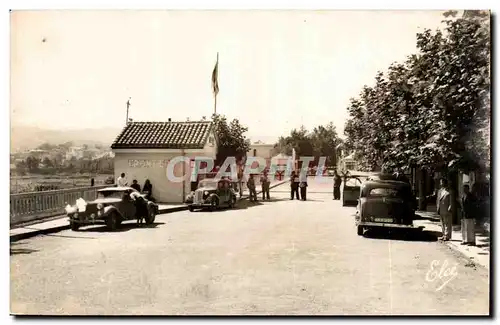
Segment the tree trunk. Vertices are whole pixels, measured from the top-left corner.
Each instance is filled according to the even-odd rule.
[[[425,187],[425,183],[427,174],[425,169],[419,167],[417,176],[418,182],[418,192],[419,204],[418,209],[421,211],[425,211],[427,208],[427,204]]]

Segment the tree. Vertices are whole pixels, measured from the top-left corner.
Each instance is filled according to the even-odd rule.
[[[214,114],[212,117],[214,131],[217,136],[218,146],[218,150],[216,160],[216,164],[220,166],[225,161],[227,157],[235,157],[237,161],[241,161],[250,149],[250,140],[244,136],[249,129],[241,124],[237,118],[228,123],[227,119],[224,115]]]
[[[40,159],[37,158],[33,156],[28,156],[26,159],[26,163],[25,163],[29,171],[31,172],[35,171],[39,169]]]
[[[346,146],[356,151],[358,159],[365,168],[374,168],[381,164],[388,167],[416,166],[433,170],[439,170],[448,175],[452,189],[452,194],[456,196],[456,176],[458,171],[466,172],[484,168],[489,165],[489,142],[490,90],[490,53],[489,13],[474,11],[466,11],[462,17],[456,18],[457,12],[446,12],[446,27],[444,31],[435,31],[427,30],[417,35],[417,45],[418,53],[409,57],[405,63],[391,65],[386,75],[378,73],[374,87],[365,87],[359,97],[352,100],[348,108],[350,119],[346,122],[345,133],[347,137]],[[455,200],[452,200],[452,212],[456,215]]]
[[[49,143],[43,143],[42,145],[38,146],[38,149],[43,150],[49,151],[57,147],[58,146],[53,145]]]
[[[328,165],[335,166],[337,165],[337,161],[336,148],[340,144],[340,140],[337,134],[336,128],[332,122],[331,122],[324,126],[320,125],[320,126],[314,128],[311,134],[311,139],[315,157],[326,157],[327,161],[326,162]]]
[[[50,168],[54,167],[54,165],[52,161],[49,159],[51,158],[45,157],[42,162],[45,168],[46,167]]]
[[[315,127],[311,133],[303,126],[298,129],[292,129],[289,136],[284,137],[280,137],[275,145],[275,154],[281,153],[290,156],[291,156],[294,148],[296,152],[297,158],[305,156],[314,157],[315,159],[313,163],[315,165],[317,164],[320,157],[326,157],[328,165],[336,165],[336,147],[340,142],[334,124],[331,122],[327,124]]]

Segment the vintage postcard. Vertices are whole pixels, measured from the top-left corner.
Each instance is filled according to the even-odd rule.
[[[10,23],[10,315],[161,315],[306,316],[490,315],[490,220],[491,12],[486,10],[343,11],[327,10],[11,10]]]

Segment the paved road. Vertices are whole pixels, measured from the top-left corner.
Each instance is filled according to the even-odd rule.
[[[12,313],[47,314],[133,314],[137,315],[212,314],[284,315],[289,314],[370,315],[408,314],[417,315],[487,314],[489,309],[489,289],[488,274],[484,269],[469,267],[466,260],[456,255],[446,246],[435,241],[435,233],[426,233],[413,241],[405,241],[397,236],[366,238],[357,236],[353,221],[354,208],[342,208],[340,202],[332,200],[331,185],[310,182],[310,201],[289,201],[286,184],[272,191],[273,202],[240,203],[240,209],[215,212],[180,212],[159,216],[153,228],[141,228],[125,224],[118,232],[108,233],[101,227],[91,228],[78,232],[67,231],[14,243],[11,248],[11,309]],[[429,271],[433,260],[436,272],[446,262],[448,270],[456,266],[456,277],[451,279],[437,277]],[[439,290],[445,281],[450,281]]]

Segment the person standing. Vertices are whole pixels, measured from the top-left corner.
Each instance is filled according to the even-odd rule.
[[[262,194],[262,199],[265,200],[270,200],[270,180],[267,171],[264,171],[264,172],[261,178]]]
[[[334,171],[334,189],[333,193],[334,197],[334,200],[340,200],[340,188],[342,181],[342,180],[336,169]]]
[[[134,178],[133,183],[131,186],[133,188],[137,191],[140,192],[141,190],[140,184],[139,186],[137,179],[136,181]]]
[[[452,226],[451,203],[451,196],[448,187],[448,183],[446,179],[441,179],[441,187],[438,192],[437,199],[437,212],[440,217],[441,221],[443,237],[439,238],[445,241],[451,240],[452,234]]]
[[[299,189],[299,181],[295,171],[292,171],[291,174],[291,180],[290,178],[291,184],[291,200],[295,199],[294,198],[294,195],[298,200],[300,199],[299,194],[298,187]]]
[[[299,179],[300,195],[302,200],[305,201],[306,201],[307,189],[308,184],[307,183],[307,173],[304,171],[300,173]]]
[[[149,179],[146,179],[146,180],[143,186],[143,193],[146,194],[146,198],[151,201],[155,201],[154,200],[152,196],[152,185]]]
[[[470,245],[474,246],[476,244],[475,235],[475,222],[477,202],[475,196],[471,193],[469,185],[465,184],[463,187],[463,195],[461,199],[462,217],[461,223],[462,235],[462,245]]]
[[[118,181],[116,182],[118,187],[126,187],[128,184],[127,179],[126,181],[125,173],[121,173],[120,177],[116,180]]]
[[[252,201],[256,202],[257,200],[256,188],[255,181],[253,175],[254,174],[250,174],[247,182],[247,186],[249,190],[249,200]]]

